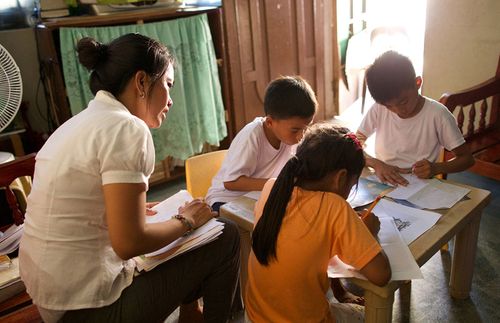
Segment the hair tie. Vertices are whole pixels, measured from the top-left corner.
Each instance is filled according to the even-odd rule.
[[[344,133],[344,138],[348,138],[351,139],[356,147],[356,150],[362,150],[362,145],[358,138],[357,137],[353,132],[349,132],[345,134]]]

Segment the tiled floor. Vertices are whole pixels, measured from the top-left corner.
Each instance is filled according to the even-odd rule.
[[[469,173],[465,172],[460,174],[450,175],[448,179],[492,191],[491,202],[484,211],[482,216],[472,289],[469,300],[454,300],[449,296],[448,285],[451,257],[453,250],[453,242],[450,243],[450,252],[441,252],[432,257],[422,268],[424,280],[413,280],[411,287],[411,298],[398,291],[395,296],[393,316],[393,322],[500,322],[500,312],[497,307],[500,303],[500,182]],[[148,200],[162,200],[181,189],[185,189],[185,184],[183,180],[172,182],[152,187],[148,195]],[[177,314],[173,313],[167,322],[176,322]],[[232,322],[243,322],[243,318],[239,317]]]

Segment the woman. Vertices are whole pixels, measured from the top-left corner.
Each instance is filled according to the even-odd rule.
[[[137,274],[132,258],[158,249],[205,223],[215,215],[202,200],[195,200],[180,210],[178,216],[162,223],[149,224],[145,223],[148,179],[154,168],[154,147],[149,129],[161,126],[172,103],[170,91],[174,83],[173,58],[165,47],[153,39],[137,34],[126,34],[105,45],[90,38],[84,38],[78,42],[77,49],[80,63],[91,71],[90,87],[95,96],[86,109],[66,122],[53,133],[38,154],[32,191],[29,197],[24,232],[20,248],[20,272],[28,292],[39,309],[45,322],[65,321],[114,322],[162,321],[181,303],[188,304],[203,296],[204,304],[203,318],[208,322],[224,322],[228,318],[237,280],[239,261],[239,236],[234,225],[226,221],[223,234],[216,240],[198,249],[168,261],[149,272]]]

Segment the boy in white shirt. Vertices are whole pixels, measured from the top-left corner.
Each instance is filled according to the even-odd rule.
[[[371,108],[363,119],[356,134],[362,143],[375,132],[375,157],[366,155],[366,165],[372,167],[380,180],[394,185],[405,185],[409,183],[400,175],[406,173],[413,173],[420,178],[429,178],[439,174],[444,174],[463,171],[473,165],[474,160],[457,125],[454,117],[445,106],[438,102],[420,95],[418,91],[422,84],[422,77],[416,77],[414,68],[409,58],[393,51],[387,51],[376,59],[366,72],[366,80],[369,91],[376,102]],[[442,147],[454,153],[456,157],[450,161],[438,162]]]
[[[301,140],[304,131],[312,121],[318,105],[314,92],[308,83],[299,76],[285,76],[273,80],[267,87],[264,100],[264,107],[265,117],[258,117],[243,128],[237,135],[232,142],[220,169],[212,181],[212,185],[208,191],[206,198],[207,203],[212,206],[213,211],[218,211],[220,206],[250,191],[261,191],[267,180],[272,177],[277,177],[281,169],[294,152],[295,145]]]

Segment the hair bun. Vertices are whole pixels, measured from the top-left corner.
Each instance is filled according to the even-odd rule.
[[[89,37],[85,37],[78,41],[77,47],[78,57],[81,64],[89,70],[95,69],[98,64],[106,60],[108,53],[108,46],[99,42],[94,39]]]

